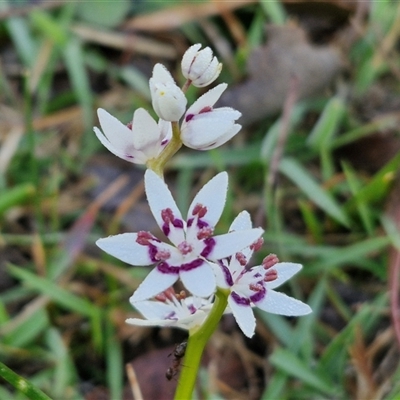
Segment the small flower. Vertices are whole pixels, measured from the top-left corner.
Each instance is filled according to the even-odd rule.
[[[117,156],[127,161],[138,164],[146,164],[147,161],[158,156],[172,137],[172,129],[170,123],[162,120],[157,124],[146,110],[139,108],[134,113],[132,123],[127,126],[122,123],[106,111],[102,109],[98,109],[97,113],[103,133],[98,127],[94,127],[94,132],[102,144],[111,152]]]
[[[192,331],[202,325],[211,309],[212,305],[209,299],[205,299],[193,296],[187,297],[181,294],[175,294],[172,288],[156,296],[154,300],[145,300],[137,302],[131,301],[132,305],[142,314],[145,319],[134,318],[130,318],[125,321],[129,324],[140,326],[166,326],[179,328]]]
[[[213,230],[222,213],[226,198],[228,179],[226,172],[222,172],[209,181],[196,195],[189,208],[187,222],[183,219],[170,191],[162,179],[151,170],[147,170],[145,174],[145,186],[147,198],[151,211],[162,231],[168,238],[172,244],[164,243],[149,232],[127,233],[98,240],[97,245],[106,252],[132,265],[157,265],[144,280],[132,296],[131,301],[135,302],[148,299],[170,287],[180,278],[187,289],[195,296],[208,297],[213,293],[216,287],[215,277],[210,263],[228,257],[248,246],[262,235],[263,230],[259,228],[233,232],[213,237]]]
[[[257,307],[267,312],[288,316],[302,316],[312,312],[311,308],[305,303],[274,290],[302,269],[302,265],[293,263],[279,263],[275,255],[267,256],[261,265],[249,269],[245,267],[257,245],[257,241],[253,246],[248,247],[229,259],[219,260],[219,266],[215,266],[218,286],[229,289],[228,305],[243,333],[250,338],[254,335],[256,323],[252,307]],[[248,213],[242,211],[233,223],[230,230],[239,232],[243,229],[251,228],[251,221]]]
[[[161,64],[156,64],[153,70],[153,74],[149,81],[153,107],[158,116],[162,119],[168,121],[178,121],[182,116],[186,108],[187,100],[181,89],[176,85],[174,80],[168,70]]]
[[[229,107],[212,108],[226,88],[227,84],[223,83],[210,90],[200,97],[187,111],[184,117],[181,128],[181,141],[188,147],[199,150],[208,150],[218,147],[226,142],[239,132],[242,126],[234,122],[241,116],[240,112]]]
[[[190,81],[195,87],[203,87],[208,85],[214,81],[219,75],[222,68],[222,64],[218,62],[218,58],[214,57],[211,49],[207,47],[200,51],[201,44],[194,44],[185,53],[182,59],[181,66],[184,77]]]

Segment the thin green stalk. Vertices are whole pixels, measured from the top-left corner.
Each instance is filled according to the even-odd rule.
[[[180,138],[180,130],[178,122],[172,122],[172,131],[173,133],[171,141],[168,144],[158,158],[149,160],[147,163],[147,167],[152,170],[156,173],[161,177],[163,177],[163,172],[166,162],[179,150],[182,145],[182,142]]]
[[[195,332],[189,335],[189,337],[182,369],[174,399],[176,400],[191,399],[197,376],[200,363],[204,348],[210,337],[215,330],[226,308],[229,291],[218,288],[218,289],[215,295],[215,301],[208,317],[202,326]]]
[[[0,362],[0,376],[9,383],[16,389],[27,397],[32,400],[51,400],[51,398],[49,397],[26,379],[20,376],[13,371],[4,364]]]

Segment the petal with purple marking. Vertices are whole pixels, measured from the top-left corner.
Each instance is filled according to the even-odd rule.
[[[111,236],[97,240],[96,245],[104,251],[113,256],[129,264],[137,266],[143,266],[150,265],[154,263],[150,255],[148,247],[141,245],[136,242],[137,237],[137,233],[125,233],[119,235]]]
[[[179,274],[179,268],[160,268],[160,264],[161,265],[166,263],[161,263],[149,273],[131,297],[129,302],[133,303],[144,300],[146,300],[162,292],[174,284],[178,280]]]
[[[216,286],[216,280],[211,267],[208,263],[204,261],[200,266],[190,269],[185,270],[183,269],[180,270],[180,277],[185,287],[193,294],[197,296],[203,297],[207,297],[211,295],[215,290]]]
[[[254,335],[256,324],[256,322],[252,308],[249,305],[239,304],[231,294],[228,298],[228,304],[235,318],[238,325],[245,335],[250,338]]]

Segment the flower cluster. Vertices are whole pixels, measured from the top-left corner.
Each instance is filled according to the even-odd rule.
[[[101,143],[117,156],[133,163],[145,164],[149,167],[144,174],[145,192],[150,209],[166,241],[147,231],[120,234],[97,240],[97,245],[107,253],[129,264],[139,266],[154,266],[151,271],[139,286],[130,299],[131,304],[143,315],[144,319],[131,318],[126,321],[130,324],[145,326],[175,326],[194,332],[204,323],[212,308],[215,294],[223,290],[227,304],[225,312],[232,313],[244,334],[251,338],[255,331],[255,319],[251,308],[256,307],[269,312],[289,316],[299,316],[312,312],[308,305],[273,290],[300,271],[302,265],[291,263],[280,263],[276,256],[271,255],[265,258],[261,265],[250,268],[248,263],[253,253],[261,248],[263,229],[253,228],[249,214],[245,210],[237,216],[226,234],[214,235],[214,229],[224,209],[228,187],[228,176],[226,172],[222,172],[213,177],[197,194],[190,205],[186,218],[183,217],[162,177],[162,169],[151,170],[157,160],[167,158],[166,153],[174,140],[193,149],[206,150],[220,146],[233,137],[241,128],[236,122],[241,113],[228,107],[213,108],[228,85],[221,83],[204,94],[188,108],[184,90],[190,84],[200,87],[207,86],[219,76],[221,65],[208,47],[200,51],[201,45],[197,44],[189,48],[182,60],[182,73],[187,80],[182,90],[177,86],[172,76],[162,64],[156,64],[149,82],[153,108],[160,119],[157,123],[145,109],[139,109],[134,112],[132,123],[125,125],[102,109],[97,110],[102,131],[97,128],[93,129]],[[176,294],[172,287],[179,279],[186,290]]]
[[[221,84],[207,92],[196,101],[186,110],[187,101],[184,91],[178,87],[170,72],[161,64],[156,64],[149,82],[152,105],[159,119],[158,124],[146,110],[140,108],[135,111],[132,121],[126,126],[103,109],[98,109],[98,116],[102,130],[94,128],[95,133],[103,145],[114,154],[127,161],[138,164],[146,164],[150,161],[159,157],[172,138],[172,124],[177,123],[182,119],[180,133],[180,139],[185,146],[199,150],[207,150],[215,148],[225,143],[240,131],[241,126],[235,122],[241,116],[240,112],[228,107],[214,108],[215,104],[227,87],[227,84]],[[189,48],[182,59],[182,73],[187,79],[186,87],[190,84],[199,87],[207,86],[219,76],[222,66],[213,55],[210,47],[199,51],[201,45],[197,44]]]

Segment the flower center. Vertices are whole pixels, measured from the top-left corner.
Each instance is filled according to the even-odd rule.
[[[185,241],[183,241],[178,245],[178,249],[181,253],[182,255],[186,255],[192,252],[193,250],[193,246],[189,243]]]

